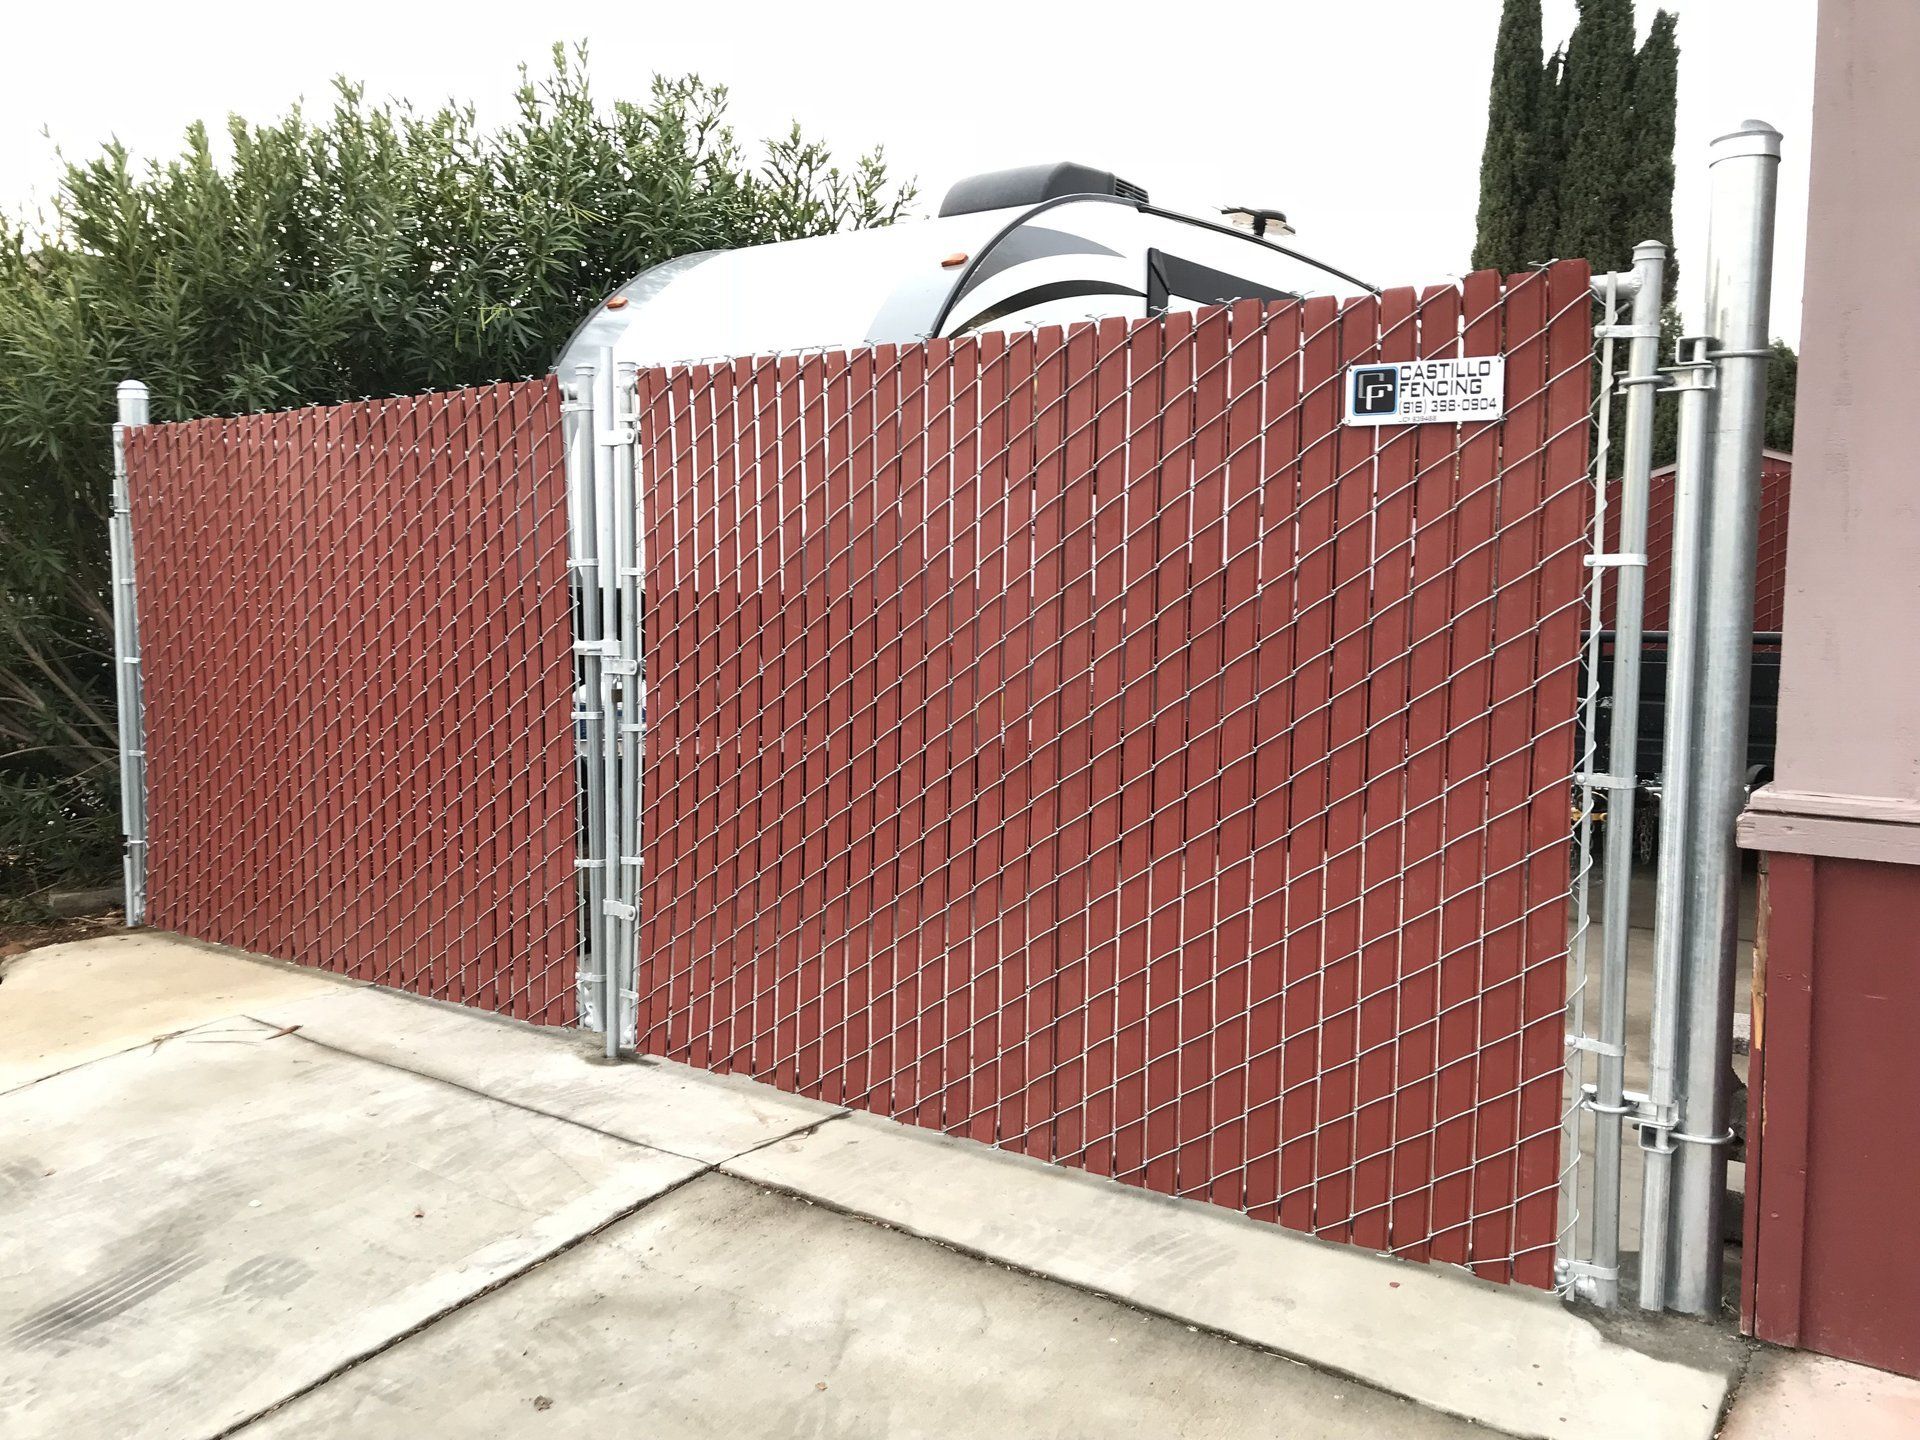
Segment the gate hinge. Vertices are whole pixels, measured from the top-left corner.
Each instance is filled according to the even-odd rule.
[[[635,918],[638,910],[634,905],[611,899],[603,901],[603,912],[616,919],[629,920]]]
[[[585,656],[593,656],[618,658],[621,649],[619,640],[580,640],[573,643],[574,654]]]
[[[1594,332],[1595,339],[1624,339],[1628,340],[1641,338],[1656,339],[1662,338],[1659,324],[1637,326],[1629,323],[1602,324],[1595,327]]]
[[[1672,1154],[1674,1141],[1717,1144],[1726,1143],[1725,1139],[1705,1140],[1678,1132],[1677,1106],[1672,1104],[1656,1105],[1645,1093],[1622,1090],[1622,1104],[1616,1107],[1599,1102],[1596,1085],[1582,1085],[1581,1106],[1598,1115],[1618,1115],[1637,1130],[1640,1148],[1651,1153]]]
[[[1633,789],[1637,783],[1635,777],[1593,772],[1580,772],[1574,776],[1575,782],[1589,789],[1614,791]]]
[[[614,658],[608,658],[603,661],[603,671],[614,676],[631,676],[638,674],[638,663],[633,660]]]
[[[1556,1260],[1556,1283],[1566,1293],[1577,1299],[1609,1307],[1617,1301],[1619,1290],[1619,1271],[1617,1267],[1599,1265],[1594,1262],[1574,1259]]]
[[[1624,1057],[1624,1046],[1600,1040],[1596,1037],[1576,1035],[1568,1035],[1567,1040],[1568,1048],[1608,1057]]]
[[[631,425],[619,425],[609,429],[595,431],[595,441],[598,446],[609,448],[632,446],[636,440],[636,428]]]

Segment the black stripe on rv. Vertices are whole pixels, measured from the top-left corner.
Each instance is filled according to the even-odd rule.
[[[1020,225],[996,243],[982,256],[953,297],[957,302],[983,281],[1020,263],[1053,256],[1079,255],[1119,257],[1120,252],[1088,238],[1046,226]]]
[[[1144,298],[1144,292],[1138,289],[1090,279],[1070,279],[1042,284],[1017,293],[978,313],[947,333],[955,335],[964,334],[975,327],[993,322],[1032,306],[1080,296],[1106,295]]]

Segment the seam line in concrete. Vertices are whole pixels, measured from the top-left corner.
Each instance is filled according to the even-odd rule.
[[[662,1146],[634,1140],[574,1118],[553,1113],[523,1102],[507,1098],[443,1076],[347,1048],[339,1044],[309,1036],[296,1028],[286,1032],[287,1037],[297,1039],[329,1052],[445,1086],[470,1096],[577,1128],[613,1141],[709,1167],[717,1163]]]
[[[844,1118],[852,1112],[844,1109],[779,1134],[717,1160],[711,1160],[606,1130],[572,1117],[555,1113],[529,1103],[505,1097],[429,1071],[417,1069],[386,1058],[368,1055],[335,1042],[319,1039],[296,1028],[282,1031],[287,1036],[336,1054],[440,1084],[477,1098],[582,1129],[590,1133],[631,1146],[689,1161],[712,1169],[773,1144],[813,1133],[825,1123]],[[251,1016],[244,1016],[257,1024],[271,1024]]]
[[[796,1187],[733,1172],[727,1160],[712,1167],[714,1171],[736,1181],[789,1197],[1028,1277],[1109,1301],[1128,1311],[1180,1324],[1198,1333],[1210,1335],[1419,1408],[1461,1420],[1506,1440],[1549,1440],[1538,1433],[1503,1430],[1481,1418],[1396,1391],[1366,1377],[1301,1356],[1252,1337],[1108,1290],[1032,1267],[979,1248],[905,1224],[879,1217]]]
[[[210,1027],[238,1019],[247,1020],[254,1024],[265,1023],[237,1011],[192,1026],[148,1037],[118,1050],[94,1056],[63,1068],[28,1080],[0,1091],[1,1100],[62,1076],[80,1071],[95,1065],[190,1036]]]
[[[453,1315],[509,1285],[699,1179],[714,1173],[718,1166],[703,1164],[703,1168],[645,1197],[534,1259],[436,1312],[360,1351],[324,1374],[208,1436],[206,1440],[226,1440],[290,1404],[322,1388],[353,1369],[381,1355]]]

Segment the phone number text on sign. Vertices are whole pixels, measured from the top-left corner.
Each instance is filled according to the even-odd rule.
[[[1504,412],[1504,356],[1490,356],[1352,365],[1347,369],[1345,423],[1352,425],[1388,425],[1432,423],[1460,424],[1498,420]]]

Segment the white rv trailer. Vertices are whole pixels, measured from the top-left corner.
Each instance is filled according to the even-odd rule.
[[[1373,289],[1349,274],[1251,232],[1153,207],[1144,191],[1106,171],[1062,163],[985,174],[955,183],[934,219],[675,258],[637,275],[590,314],[561,352],[554,369],[565,378],[611,349],[614,362],[639,366],[915,341],[1110,316],[1135,317],[1243,299],[1281,300],[1315,294],[1351,295]]]
[[[576,719],[581,749],[584,925],[578,995],[584,1024],[631,1042],[637,1014],[630,955],[637,900],[640,769],[633,741],[645,727],[636,460],[626,383],[639,367],[907,342],[1111,316],[1139,317],[1243,299],[1271,300],[1372,290],[1353,277],[1253,233],[1152,207],[1144,192],[1107,172],[1063,163],[975,176],[952,187],[937,219],[676,258],[639,275],[593,309],[554,364],[567,393],[563,413],[576,638]],[[1255,225],[1281,218],[1254,210]]]

